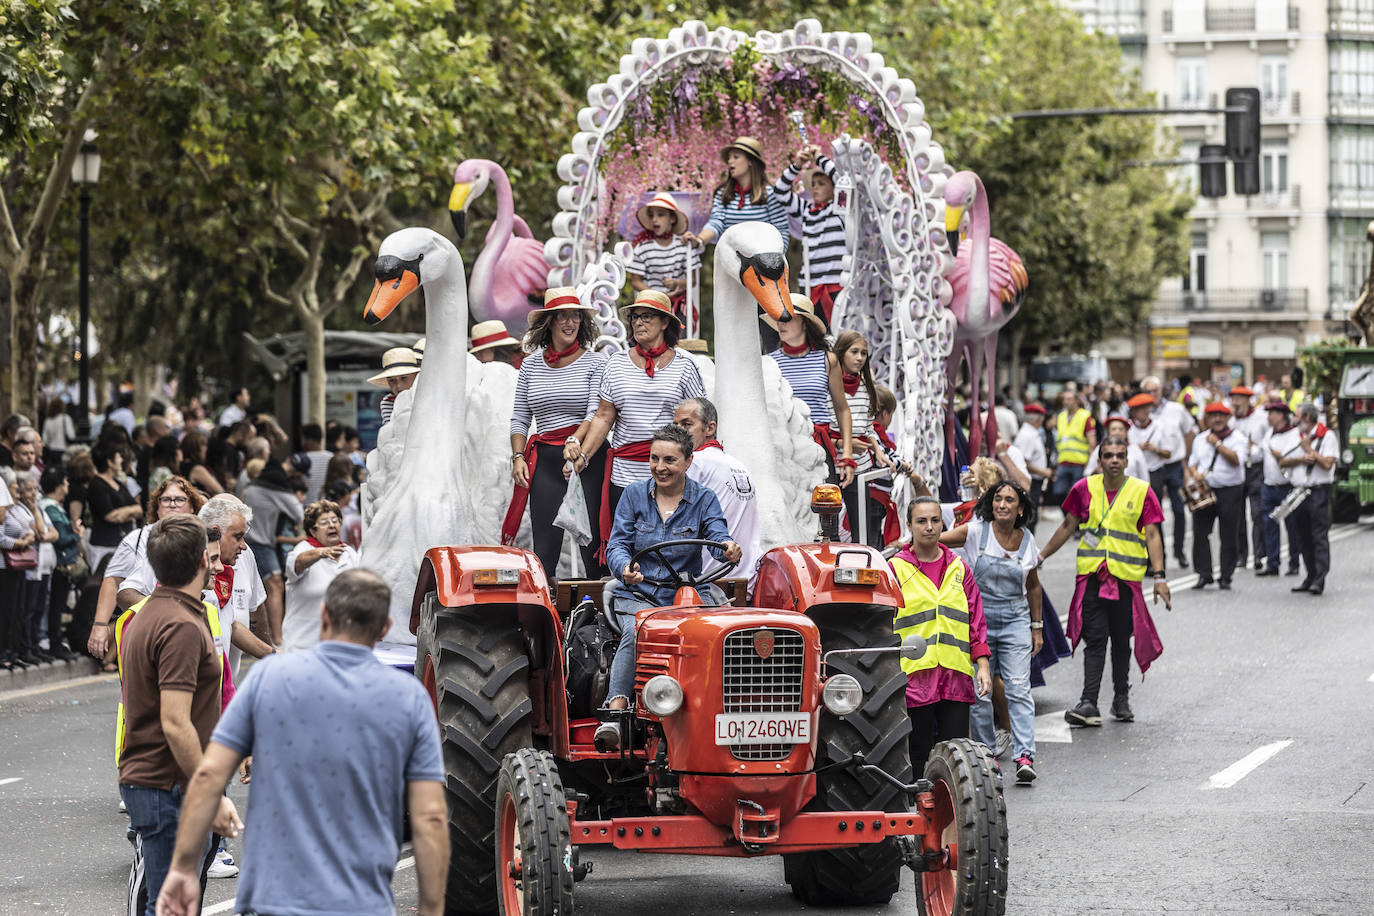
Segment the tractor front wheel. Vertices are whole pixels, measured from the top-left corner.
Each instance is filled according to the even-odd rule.
[[[968,739],[956,739],[936,744],[927,763],[924,777],[932,783],[935,828],[939,834],[939,844],[953,852],[949,868],[917,873],[918,912],[924,916],[1001,916],[1005,913],[1008,878],[1007,831],[1002,779],[982,746]]]
[[[573,912],[573,877],[570,829],[563,788],[554,759],[547,752],[524,749],[505,757],[498,782],[496,816],[496,850],[495,863],[499,892],[500,913],[504,916],[554,916]]]

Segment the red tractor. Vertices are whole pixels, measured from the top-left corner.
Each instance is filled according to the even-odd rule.
[[[884,904],[898,891],[902,867],[914,869],[921,913],[1002,914],[1007,884],[1007,838],[1001,777],[981,745],[961,739],[936,746],[923,779],[911,780],[902,655],[919,657],[925,650],[917,637],[900,646],[891,626],[901,594],[881,554],[871,548],[822,542],[775,548],[763,560],[751,606],[705,607],[692,587],[728,574],[727,566],[697,578],[674,572],[676,595],[673,605],[636,614],[635,697],[621,722],[624,739],[616,751],[598,752],[591,737],[600,719],[585,715],[604,701],[567,690],[565,658],[576,625],[589,625],[579,595],[601,596],[603,582],[562,582],[556,599],[534,554],[514,548],[472,546],[431,548],[422,566],[409,625],[418,638],[417,671],[434,699],[443,736],[452,849],[447,890],[448,913],[530,915],[572,912],[573,886],[591,870],[578,851],[602,845],[645,852],[746,857],[780,855],[794,895],[811,905]]]

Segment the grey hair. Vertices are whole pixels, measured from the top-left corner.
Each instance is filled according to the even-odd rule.
[[[31,483],[37,486],[39,478],[32,470],[25,470],[23,471],[12,471],[16,483],[22,486],[24,483]]]
[[[259,436],[250,440],[247,446],[247,454],[249,459],[259,458],[265,460],[269,458],[271,454],[271,446],[269,441],[264,437]]]
[[[225,530],[230,526],[235,515],[242,517],[246,525],[251,525],[253,517],[253,510],[232,494],[224,493],[209,498],[198,512],[198,516],[207,527],[213,527]]]
[[[25,426],[17,430],[14,436],[14,440],[15,444],[37,444],[38,438],[38,433],[33,427]]]
[[[17,481],[17,474],[11,466],[0,466],[0,477],[7,486],[13,486]]]
[[[1315,403],[1308,401],[1301,404],[1299,408],[1299,416],[1301,420],[1307,420],[1315,423],[1321,421],[1321,412]]]
[[[718,422],[718,412],[712,401],[704,397],[689,397],[678,403],[679,408],[690,405],[698,412],[703,425],[707,425]]]
[[[658,429],[652,434],[651,441],[656,442],[660,441],[669,442],[677,445],[685,458],[690,459],[695,451],[695,442],[691,434],[684,428],[675,424],[668,424]]]

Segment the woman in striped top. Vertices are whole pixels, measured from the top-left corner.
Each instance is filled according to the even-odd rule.
[[[851,330],[840,333],[833,348],[842,369],[842,382],[850,414],[856,464],[856,477],[878,465],[890,468],[892,464],[884,451],[879,447],[873,427],[873,419],[877,411],[877,392],[872,372],[867,341],[861,333]],[[868,494],[867,511],[868,530],[862,534],[864,542],[882,549],[883,527],[885,508]],[[856,480],[843,489],[846,505],[857,511],[858,485]],[[857,518],[855,513],[850,520],[851,530],[858,541]]]
[[[570,437],[563,454],[581,472],[588,454],[594,454],[609,434],[611,445],[604,480],[600,533],[603,544],[610,531],[610,522],[625,487],[649,477],[648,458],[653,431],[671,422],[677,404],[685,398],[706,396],[698,369],[685,351],[675,348],[683,326],[673,312],[667,295],[653,289],[639,292],[633,304],[621,310],[622,319],[630,330],[631,349],[613,355],[607,360],[600,384],[599,403],[585,436]]]
[[[596,335],[595,310],[581,303],[574,289],[566,287],[546,290],[544,308],[533,311],[523,347],[532,356],[520,366],[510,429],[514,491],[502,528],[502,543],[513,544],[528,501],[535,551],[548,576],[553,579],[563,547],[563,531],[553,524],[566,490],[562,453],[568,442],[584,437],[596,407],[605,357],[591,349]],[[593,529],[593,544],[582,551],[585,574],[594,577],[604,574],[596,556],[597,522],[602,493],[601,478],[606,458],[603,450],[590,450],[592,473],[583,478],[584,492]],[[529,435],[532,422],[537,434]]]
[[[850,409],[844,392],[840,363],[828,346],[822,321],[816,316],[810,298],[796,293],[791,296],[794,314],[800,319],[780,324],[767,315],[762,319],[778,332],[782,346],[769,354],[778,364],[782,375],[791,385],[793,394],[810,408],[815,441],[825,450],[831,480],[846,488],[854,477],[856,463],[853,457]]]
[[[759,142],[753,138],[741,136],[720,151],[726,166],[725,175],[712,193],[712,207],[707,224],[698,235],[689,231],[682,236],[689,243],[708,244],[715,241],[729,226],[748,221],[763,221],[771,224],[780,231],[785,249],[790,237],[787,216],[784,204],[770,187],[765,174],[765,164]]]
[[[806,275],[801,278],[807,292],[829,328],[835,297],[839,292],[843,258],[848,249],[844,220],[835,210],[833,202],[836,168],[834,162],[823,155],[818,146],[809,146],[794,154],[790,164],[774,187],[774,196],[784,204],[789,215],[798,219],[803,227],[802,243],[806,253]],[[802,163],[816,162],[816,168],[810,169],[806,182],[811,198],[809,206],[792,191]]]

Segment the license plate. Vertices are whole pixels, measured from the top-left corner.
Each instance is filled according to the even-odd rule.
[[[807,743],[811,740],[811,713],[764,713],[760,714],[717,714],[715,722],[715,744],[720,745],[794,744]]]

